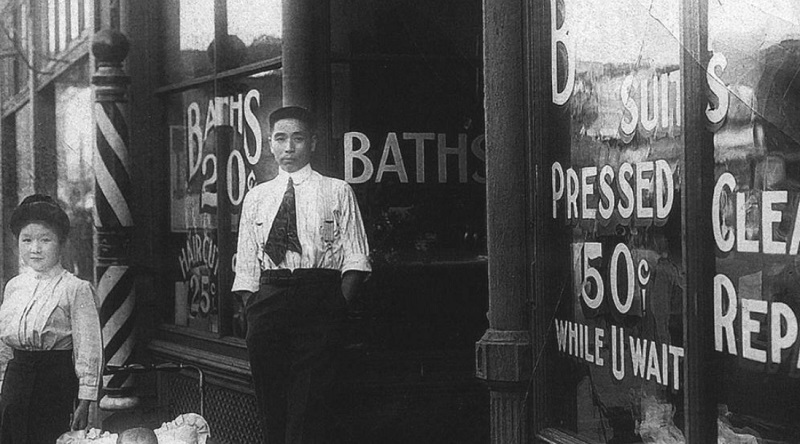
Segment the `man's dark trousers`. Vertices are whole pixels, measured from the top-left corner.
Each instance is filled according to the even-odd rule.
[[[341,345],[341,330],[346,311],[346,302],[342,294],[340,273],[336,270],[300,269],[291,273],[287,270],[262,272],[259,292],[250,296],[245,309],[248,328],[246,339],[255,391],[261,412],[264,434],[268,444],[293,444],[322,443],[326,441],[324,434],[329,417],[326,406],[333,381],[336,355]]]

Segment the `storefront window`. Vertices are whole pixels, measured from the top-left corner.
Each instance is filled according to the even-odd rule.
[[[719,386],[720,436],[744,442],[790,443],[800,441],[800,429],[796,420],[800,412],[800,388],[798,352],[798,316],[800,312],[800,262],[796,259],[800,236],[798,213],[800,198],[800,77],[800,25],[791,19],[800,16],[800,6],[791,1],[759,2],[732,0],[723,2],[709,2],[709,62],[706,74],[712,97],[706,115],[709,128],[714,134],[715,184],[711,213],[717,257],[714,281],[714,336],[719,368],[723,376]]]
[[[545,241],[554,261],[543,265],[555,283],[552,293],[556,310],[550,342],[557,351],[556,423],[593,442],[635,443],[642,442],[682,442],[683,335],[682,330],[684,268],[681,250],[681,176],[683,143],[679,29],[679,8],[676,2],[653,3],[630,0],[607,2],[551,0],[551,84],[553,108],[550,118],[547,160],[549,189],[546,194],[549,222]]]
[[[170,137],[171,255],[174,259],[172,271],[175,301],[172,321],[178,325],[186,325],[206,331],[219,332],[219,297],[230,289],[218,289],[218,280],[221,267],[227,267],[232,273],[232,264],[221,260],[217,241],[218,173],[224,167],[227,178],[223,195],[231,209],[230,231],[238,227],[239,212],[245,193],[254,186],[274,176],[277,170],[268,147],[268,114],[281,105],[281,70],[275,70],[224,82],[230,94],[223,96],[215,95],[214,83],[169,96],[168,103]],[[220,161],[218,154],[222,144],[230,146],[224,149],[230,153]],[[229,124],[233,129],[231,133],[219,133],[222,124]]]

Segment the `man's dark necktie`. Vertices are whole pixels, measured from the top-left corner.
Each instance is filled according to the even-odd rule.
[[[281,203],[270,230],[267,241],[264,247],[265,253],[271,258],[275,265],[279,265],[284,259],[287,251],[294,251],[300,254],[302,251],[297,232],[297,221],[294,189],[292,179],[290,177]]]

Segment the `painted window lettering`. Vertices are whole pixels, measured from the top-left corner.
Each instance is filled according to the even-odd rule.
[[[217,206],[217,172],[218,160],[215,151],[213,128],[223,124],[229,124],[234,129],[237,146],[232,147],[231,151],[224,163],[227,174],[227,197],[233,206],[240,206],[246,192],[256,185],[256,178],[253,168],[261,159],[263,151],[262,128],[254,111],[261,105],[260,91],[253,89],[247,93],[224,97],[218,97],[208,100],[205,109],[201,108],[201,102],[192,102],[186,109],[187,147],[188,176],[187,181],[190,185],[197,180],[201,181],[201,212],[213,213]]]
[[[402,148],[406,148],[406,153],[411,145],[408,141],[413,141],[415,166],[413,179],[414,183],[426,183],[433,180],[426,173],[426,155],[429,155],[431,145],[435,142],[435,153],[437,161],[437,183],[448,183],[454,181],[461,183],[473,182],[486,183],[482,167],[476,167],[470,176],[468,165],[469,154],[481,164],[485,163],[486,156],[484,135],[480,135],[469,141],[466,133],[458,133],[454,141],[452,134],[404,132],[401,140],[396,132],[389,132],[386,136],[380,160],[376,171],[374,163],[367,155],[373,145],[368,136],[359,132],[346,132],[344,136],[344,144],[345,180],[349,183],[358,184],[370,181],[381,182],[397,179],[400,183],[409,183],[409,175]],[[452,175],[455,169],[457,176]]]

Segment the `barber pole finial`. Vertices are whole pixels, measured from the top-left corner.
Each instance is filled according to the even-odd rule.
[[[115,29],[104,29],[95,34],[92,44],[92,51],[98,65],[92,79],[95,95],[94,113],[96,128],[96,147],[93,164],[96,178],[94,223],[95,227],[95,275],[106,364],[112,366],[122,366],[130,363],[134,344],[135,302],[134,280],[129,265],[131,234],[134,225],[129,204],[132,196],[132,170],[128,147],[129,139],[126,92],[130,79],[121,67],[129,49],[128,39]],[[117,374],[104,376],[104,395],[100,402],[100,408],[111,410],[130,408],[138,404],[138,398],[132,394],[133,380],[131,374]]]

